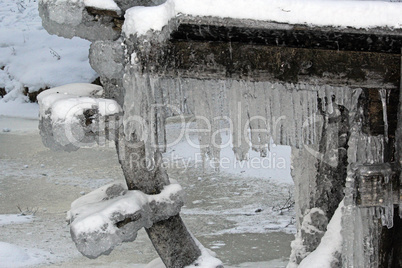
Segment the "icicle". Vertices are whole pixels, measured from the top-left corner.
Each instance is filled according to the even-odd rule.
[[[321,139],[322,132],[323,122],[321,114],[318,113],[318,104],[316,94],[315,92],[309,92],[309,101],[310,105],[309,109],[310,109],[309,113],[311,120],[311,127],[312,125],[311,136],[312,136],[311,143],[315,144],[319,142]]]
[[[293,136],[294,134],[294,140],[291,146],[296,146],[294,147],[299,148],[301,147],[303,142],[302,139],[302,135],[303,115],[302,117],[303,110],[302,112],[301,97],[302,93],[300,91],[293,93],[293,106],[294,126],[294,130]]]
[[[233,80],[229,90],[231,94],[229,102],[231,120],[233,121],[233,130],[232,134],[233,142],[233,150],[238,160],[242,161],[247,159],[247,155],[250,148],[248,141],[248,137],[246,137],[245,128],[245,124],[247,120],[247,108],[244,96],[243,87],[244,89],[244,82],[240,82],[236,80]]]
[[[341,232],[344,240],[343,242],[342,255],[342,266],[346,268],[354,268],[354,261],[355,249],[354,245],[355,227],[356,215],[357,209],[354,203],[354,194],[355,184],[354,171],[348,170],[348,175],[346,179],[345,192],[344,204],[342,220],[342,228]]]
[[[141,135],[143,130],[150,130],[149,135],[155,130],[156,140],[160,143],[165,140],[163,116],[172,116],[182,114],[192,114],[203,117],[205,122],[200,122],[199,129],[203,129],[209,120],[210,130],[200,134],[200,142],[203,148],[202,154],[214,159],[220,155],[214,145],[221,143],[220,131],[229,125],[233,129],[232,134],[233,148],[239,160],[245,160],[251,144],[252,149],[260,152],[261,156],[266,156],[271,139],[277,144],[290,145],[299,148],[306,144],[316,144],[320,139],[323,122],[317,106],[317,98],[321,98],[323,102],[323,108],[329,113],[335,111],[334,106],[344,104],[347,109],[354,110],[360,90],[354,90],[344,87],[317,86],[302,84],[287,84],[264,82],[257,82],[230,80],[206,80],[183,78],[152,78],[147,82],[147,76],[138,74],[133,77],[131,83],[135,89],[136,94],[127,105],[135,110],[135,114],[145,120],[144,125],[125,129],[129,132],[133,130],[136,135]],[[152,104],[163,104],[164,108],[158,109],[153,115],[140,110]],[[140,92],[139,88],[143,88],[150,87],[149,93]],[[154,127],[151,115],[157,121]],[[152,144],[152,136],[148,143]],[[366,155],[360,159],[367,159]],[[132,104],[136,102],[136,108]]]
[[[155,136],[154,141],[155,139],[155,149],[161,152],[166,152],[166,143],[167,145],[166,136],[166,130],[165,126],[166,116],[166,111],[164,101],[164,96],[160,79],[156,77],[150,77],[150,82],[152,93],[154,100],[154,102],[151,113],[151,122],[154,122],[155,126],[154,125],[155,131],[154,129]]]
[[[371,208],[357,208],[361,214],[361,231],[358,224],[355,229],[362,235],[362,239],[358,243],[359,251],[362,251],[362,254],[356,254],[356,257],[361,257],[355,259],[355,265],[361,265],[361,267],[378,267],[379,260],[378,247],[378,226],[377,221],[375,215],[375,210],[372,206]]]
[[[247,102],[247,106],[248,114],[247,112],[248,120],[248,126],[250,130],[250,134],[252,149],[257,152],[260,152],[262,145],[260,142],[259,131],[259,119],[256,117],[259,116],[258,110],[259,106],[264,105],[257,97],[256,94],[255,84],[251,82],[251,85],[247,86],[247,83],[244,94],[245,101]]]
[[[277,89],[278,97],[278,102],[280,102],[280,111],[278,119],[279,119],[278,124],[279,128],[278,129],[278,136],[279,134],[278,140],[278,144],[288,145],[287,144],[287,122],[288,118],[287,114],[288,108],[288,100],[286,94],[287,90],[286,87],[282,89],[282,85],[278,84],[278,91]]]
[[[126,140],[130,140],[133,144],[139,142],[143,142],[145,146],[146,157],[150,168],[152,168],[151,164],[153,163],[155,153],[158,147],[157,138],[158,134],[157,125],[157,117],[162,116],[156,108],[155,95],[158,100],[160,99],[160,87],[156,84],[157,80],[152,79],[147,75],[143,75],[135,71],[130,75],[125,75],[124,83],[127,90],[124,100],[124,111],[125,111],[123,119],[124,131]]]
[[[334,112],[333,105],[333,101],[332,97],[333,95],[332,88],[330,86],[325,86],[325,90],[326,108],[326,112],[330,115],[332,115]]]
[[[400,184],[399,191],[399,197],[398,195],[399,201],[399,216],[402,220],[402,174],[401,172],[399,179]]]
[[[386,185],[384,203],[384,213],[382,219],[381,217],[383,226],[387,226],[388,229],[392,228],[393,226],[394,209],[393,200],[393,189],[392,180],[390,180],[390,174],[384,174],[384,181]]]
[[[190,97],[194,106],[194,112],[197,124],[197,130],[200,149],[203,162],[204,164],[208,158],[213,161],[219,158],[219,147],[221,143],[220,134],[215,123],[214,116],[214,112],[216,107],[214,91],[216,91],[216,82],[194,79],[186,79],[186,86],[190,93]],[[215,141],[211,141],[214,137]]]
[[[326,93],[324,88],[323,87],[319,87],[318,86],[317,91],[318,95],[317,93],[319,99],[321,99],[323,105],[323,109],[325,109],[325,99]]]
[[[253,84],[253,92],[250,92],[249,100],[248,104],[250,113],[249,117],[250,123],[251,140],[253,148],[253,150],[258,151],[263,158],[267,155],[267,149],[269,141],[268,129],[267,124],[267,113],[266,109],[269,108],[269,103],[266,102],[266,84],[264,87],[264,83],[258,82]]]
[[[371,164],[375,163],[374,156],[375,158],[376,153],[372,153],[376,151],[375,148],[376,150],[375,142],[372,142],[372,136],[368,136],[366,142],[366,148],[369,148],[365,151],[366,153],[366,161],[364,161]]]
[[[218,169],[219,167],[220,151],[220,147],[222,143],[221,131],[221,123],[219,119],[221,115],[222,108],[222,104],[220,99],[220,95],[221,91],[220,81],[216,81],[207,80],[205,83],[205,87],[208,88],[206,91],[207,92],[206,97],[209,101],[209,119],[211,126],[212,131],[211,131],[209,139],[210,154],[209,156],[215,164],[215,168]]]
[[[281,109],[280,96],[278,88],[279,84],[275,84],[273,89],[272,90],[272,110],[273,114],[272,121],[272,134],[273,140],[275,144],[280,144],[280,137],[282,125],[281,120],[282,120],[280,112],[281,112]]]
[[[309,99],[311,92],[307,91],[302,91],[301,94],[301,103],[302,109],[301,107],[302,119],[302,131],[303,143],[305,144],[309,144],[313,143],[313,142],[310,137],[310,131],[312,127],[311,124],[311,120],[312,120],[311,116],[312,112],[310,111],[309,106],[310,100]]]
[[[379,89],[379,93],[381,98],[383,112],[384,130],[384,135],[385,141],[388,145],[388,127],[387,110],[388,94],[388,93],[386,89]]]
[[[260,83],[261,89],[264,93],[265,97],[265,104],[266,102],[265,109],[265,115],[267,132],[268,150],[270,150],[272,141],[273,125],[273,113],[272,92],[272,83],[270,86],[265,84],[266,83]]]

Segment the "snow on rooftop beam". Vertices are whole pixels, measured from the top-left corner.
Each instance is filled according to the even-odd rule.
[[[402,3],[397,3],[372,1],[317,1],[309,0],[305,1],[289,0],[255,0],[251,2],[243,0],[216,0],[212,1],[184,0],[169,0],[162,5],[155,7],[134,7],[128,10],[125,15],[126,20],[122,30],[128,35],[134,34],[141,35],[145,35],[149,30],[160,31],[170,20],[179,15],[198,17],[205,17],[228,18],[239,20],[252,20],[256,22],[272,22],[296,25],[327,27],[352,28],[358,29],[387,28],[394,30],[402,28]]]

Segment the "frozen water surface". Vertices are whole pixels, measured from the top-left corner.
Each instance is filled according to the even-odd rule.
[[[31,221],[15,225],[0,225],[0,241],[25,249],[28,253],[41,250],[48,254],[40,254],[40,263],[34,267],[52,267],[57,264],[63,267],[81,266],[114,267],[143,267],[157,256],[148,238],[143,230],[139,231],[136,241],[119,246],[110,255],[91,260],[81,256],[70,237],[69,228],[65,221],[66,213],[70,208],[71,202],[81,196],[81,192],[88,192],[112,182],[123,182],[124,178],[117,160],[114,146],[108,144],[101,147],[85,148],[69,153],[51,151],[43,146],[36,127],[28,131],[31,121],[13,118],[13,131],[0,134],[0,167],[2,176],[0,178],[0,214],[18,214],[17,204],[23,209],[37,209],[35,216]],[[279,175],[275,175],[275,180],[269,179],[269,173],[265,179],[258,176],[247,177],[245,173],[230,174],[225,172],[217,173],[211,170],[203,171],[201,166],[193,166],[188,168],[171,166],[168,171],[171,178],[177,180],[186,192],[186,202],[181,214],[186,224],[202,244],[214,251],[227,267],[285,267],[290,253],[290,243],[294,238],[293,212],[283,211],[282,215],[277,208],[284,202],[292,185],[288,183],[281,183]],[[0,117],[0,129],[11,123],[10,118]]]

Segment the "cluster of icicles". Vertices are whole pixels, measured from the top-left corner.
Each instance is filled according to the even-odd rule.
[[[334,87],[326,85],[288,84],[231,80],[206,80],[186,78],[162,78],[134,72],[134,74],[126,77],[124,83],[127,90],[125,98],[124,108],[125,112],[124,125],[126,136],[134,134],[134,138],[145,143],[147,158],[152,159],[157,150],[165,151],[166,142],[165,121],[166,117],[186,114],[195,116],[197,124],[200,149],[204,159],[219,159],[220,155],[221,134],[225,132],[231,132],[231,145],[234,153],[239,161],[247,160],[247,155],[250,149],[260,152],[261,157],[265,157],[272,141],[276,144],[287,145],[302,149],[303,145],[319,143],[322,133],[322,126],[326,117],[322,115],[335,116],[339,113],[338,107],[342,106],[349,111],[349,117],[353,118],[357,108],[358,99],[362,91],[360,88],[340,87]],[[361,127],[356,127],[349,140],[349,151],[356,147],[356,152],[349,153],[350,163],[384,163],[384,135],[370,136],[361,133]],[[388,188],[387,196],[390,196],[376,212],[383,220],[384,225],[392,226],[393,209],[387,203],[392,197],[392,187],[391,183],[386,183]]]
[[[271,139],[276,144],[287,145],[302,149],[304,144],[315,144],[320,140],[323,121],[322,113],[332,114],[337,113],[337,106],[341,105],[348,110],[355,108],[362,89],[353,89],[346,87],[314,86],[303,84],[285,84],[265,82],[256,82],[232,80],[205,80],[185,78],[160,78],[137,74],[125,79],[125,88],[131,88],[126,93],[124,106],[125,114],[124,123],[126,134],[134,133],[137,138],[145,141],[147,153],[151,158],[157,148],[162,149],[166,140],[164,122],[166,117],[174,115],[191,114],[195,116],[199,133],[199,141],[202,155],[210,159],[219,159],[220,151],[219,146],[222,142],[221,133],[230,131],[232,148],[238,160],[246,160],[250,148],[260,153],[263,158],[267,153]]]

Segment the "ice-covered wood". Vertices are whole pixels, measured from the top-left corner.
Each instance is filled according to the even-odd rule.
[[[288,145],[298,148],[302,148],[306,145],[317,143],[322,135],[321,128],[324,121],[320,114],[320,110],[335,117],[340,113],[337,107],[341,106],[351,112],[356,105],[361,92],[360,88],[337,87],[302,84],[239,81],[235,80],[208,80],[189,78],[164,78],[135,71],[138,67],[135,63],[130,74],[125,76],[125,87],[133,89],[126,93],[124,110],[130,112],[125,114],[123,121],[126,133],[135,133],[136,137],[144,142],[146,146],[146,152],[150,158],[157,149],[164,148],[166,142],[164,138],[164,119],[167,115],[165,110],[170,110],[174,112],[183,112],[179,107],[185,107],[195,115],[198,124],[201,152],[204,157],[219,160],[219,147],[222,142],[220,136],[221,132],[227,130],[232,133],[233,150],[239,160],[245,160],[250,149],[260,152],[261,156],[266,156],[271,137],[276,144]],[[173,100],[168,96],[180,96]]]
[[[90,258],[96,258],[103,254],[108,255],[115,247],[123,242],[131,241],[135,240],[138,230],[144,227],[149,228],[155,223],[169,218],[178,214],[183,204],[183,195],[182,188],[177,184],[171,184],[165,187],[162,192],[156,195],[147,195],[140,191],[131,191],[127,190],[127,186],[123,184],[111,184],[102,187],[78,199],[72,203],[67,219],[70,224],[70,231],[72,238],[76,245],[78,250],[84,255]]]
[[[357,204],[364,207],[387,207],[395,205],[399,205],[399,194],[400,188],[399,177],[400,171],[395,163],[392,164],[388,163],[383,164],[363,165],[355,167],[358,181],[356,182],[358,191],[357,193],[356,200]]]

